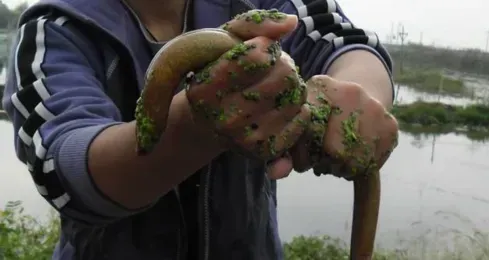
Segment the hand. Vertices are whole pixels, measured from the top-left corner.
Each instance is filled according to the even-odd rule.
[[[283,35],[295,29],[297,22],[296,16],[287,16],[274,11],[259,11],[255,10],[237,17],[223,27],[234,35],[245,41],[224,54],[215,62],[206,67],[192,78],[187,89],[187,96],[194,112],[194,120],[212,128],[220,137],[239,150],[263,159],[269,159],[278,156],[293,145],[301,135],[304,130],[303,126],[295,123],[295,119],[308,119],[308,114],[301,109],[307,98],[305,84],[297,73],[293,60],[286,54],[282,52],[277,40]]]
[[[377,170],[381,168],[390,155],[393,149],[397,146],[398,132],[398,125],[396,120],[391,114],[387,112],[383,105],[373,98],[359,85],[354,83],[339,81],[327,76],[316,76],[307,81],[308,91],[308,103],[313,111],[313,118],[316,113],[316,124],[312,119],[312,126],[310,132],[305,135],[290,152],[294,162],[294,169],[298,171],[304,171],[314,167],[315,174],[328,173],[349,179],[358,174],[363,174],[373,170]]]

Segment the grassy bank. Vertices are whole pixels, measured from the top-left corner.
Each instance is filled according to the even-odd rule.
[[[0,260],[46,260],[50,259],[55,245],[59,236],[59,222],[54,212],[47,223],[39,223],[36,219],[31,216],[24,214],[23,209],[19,202],[9,202],[4,211],[0,210]]]
[[[410,104],[402,105],[396,105],[391,111],[401,123],[413,126],[419,126],[442,127],[446,130],[475,131],[486,132],[489,128],[489,106],[482,104],[478,104],[463,106],[448,105],[443,103],[418,101]]]
[[[394,76],[394,80],[395,82],[425,93],[445,95],[454,96],[464,97],[471,96],[472,92],[464,84],[463,80],[447,77],[442,74],[442,72],[435,70],[425,70],[413,69],[409,68],[404,70],[402,74],[398,72]]]
[[[443,245],[436,245],[436,237],[420,237],[415,240],[405,241],[403,246],[395,250],[384,250],[378,247],[374,255],[373,260],[482,260],[489,259],[489,235],[476,230],[472,235],[459,234],[454,236],[452,241],[441,240],[449,244]],[[348,248],[344,242],[327,236],[300,236],[293,239],[291,242],[284,245],[286,260],[348,260]]]
[[[413,103],[401,105],[395,105],[391,111],[394,116],[396,117],[400,124],[401,131],[415,135],[426,134],[440,134],[453,133],[462,134],[475,141],[484,141],[489,139],[489,104],[476,104],[465,106],[448,105],[443,103],[435,102],[430,102],[418,101]],[[0,110],[0,120],[9,120],[5,112]]]
[[[2,212],[0,209],[0,259],[11,260],[46,260],[50,259],[59,234],[59,222],[54,212],[46,223],[40,223],[34,218],[25,214],[19,202],[11,202]],[[420,237],[412,241],[402,242],[398,250],[383,250],[379,246],[373,260],[476,260],[489,259],[489,238],[486,234],[476,230],[473,234],[467,235],[461,233],[449,244],[454,245],[449,249],[446,242],[426,236]],[[326,236],[299,236],[284,244],[285,260],[343,260],[348,259],[348,246],[343,241]],[[442,246],[427,249],[427,245],[434,245],[433,241],[441,242]]]

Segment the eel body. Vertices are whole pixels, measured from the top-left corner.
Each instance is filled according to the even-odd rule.
[[[170,105],[175,92],[188,73],[198,71],[217,59],[241,41],[223,29],[200,29],[183,34],[168,42],[154,57],[148,68],[145,81],[145,87],[138,101],[136,112],[138,150],[140,154],[149,153],[162,135],[166,128]],[[378,216],[380,196],[380,182],[378,173],[367,176],[359,176],[354,181],[354,207],[351,243],[351,260],[370,260],[373,252]]]
[[[190,72],[194,72],[204,67],[208,64],[214,61],[240,41],[225,30],[208,28],[192,31],[183,34],[171,40],[160,49],[151,62],[146,72],[145,85],[137,104],[135,117],[137,126],[138,153],[142,154],[150,152],[153,148],[166,128],[169,110],[172,99],[183,78]]]
[[[354,203],[352,227],[350,258],[352,260],[371,260],[373,256],[373,252],[377,227],[380,204],[381,186],[379,170],[377,170],[366,176],[360,175],[354,179]]]

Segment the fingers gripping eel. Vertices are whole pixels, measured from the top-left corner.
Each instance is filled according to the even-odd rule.
[[[150,153],[153,148],[166,128],[170,105],[175,92],[181,81],[189,72],[201,69],[210,63],[216,60],[240,41],[225,30],[217,29],[199,29],[201,30],[190,31],[175,38],[163,46],[154,57],[147,70],[144,89],[137,103],[135,115],[137,128],[137,139],[138,143],[137,152],[140,154]]]
[[[170,105],[174,94],[180,83],[187,73],[201,69],[218,58],[241,41],[225,30],[217,29],[201,29],[183,34],[168,42],[155,56],[148,68],[145,80],[145,87],[137,103],[135,115],[137,128],[138,154],[142,155],[151,152],[166,128]],[[380,184],[378,174],[364,178],[360,177],[354,183],[355,196],[351,252],[351,259],[358,260],[369,259],[372,254],[375,236],[379,206]]]

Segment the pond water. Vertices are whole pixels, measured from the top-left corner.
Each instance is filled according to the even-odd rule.
[[[463,232],[470,232],[475,228],[489,232],[489,192],[487,188],[489,181],[489,147],[483,143],[476,143],[463,136],[451,134],[441,135],[414,135],[402,132],[399,145],[382,171],[382,197],[378,236],[378,242],[385,247],[396,247],[402,239],[413,238],[434,230],[457,229]],[[329,176],[319,178],[309,172],[302,174],[294,174],[278,183],[278,208],[281,237],[285,240],[289,240],[296,235],[326,234],[348,240],[350,234],[353,193],[351,183]],[[13,147],[13,130],[10,122],[0,121],[0,164],[3,169],[0,174],[0,205],[5,205],[8,200],[22,200],[27,212],[42,219],[48,213],[49,207],[37,193],[25,166],[16,159]],[[403,102],[416,100],[420,97],[433,98],[402,88],[399,97]],[[464,102],[464,101],[442,98],[442,102]]]
[[[402,86],[396,89],[397,95],[396,104],[404,104],[411,103],[416,101],[421,100],[428,102],[442,102],[447,104],[458,105],[465,105],[470,104],[476,102],[468,98],[461,98],[446,96],[441,96],[430,94],[422,93],[414,90],[414,89],[404,86]]]
[[[0,84],[4,84],[6,76],[6,69],[4,68],[0,70]]]
[[[489,231],[487,224],[489,217],[489,193],[487,189],[489,166],[487,159],[489,155],[489,146],[479,143],[473,143],[464,137],[450,134],[441,136],[426,136],[422,138],[402,133],[398,147],[382,170],[382,197],[378,234],[378,242],[386,247],[397,246],[401,239],[411,239],[433,230],[446,231],[452,228],[465,232],[471,232],[474,228]],[[281,234],[284,239],[289,239],[298,234],[326,234],[345,239],[349,239],[353,196],[351,183],[332,177],[317,178],[310,173],[300,175],[293,175],[279,183],[279,216]]]

